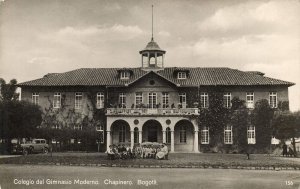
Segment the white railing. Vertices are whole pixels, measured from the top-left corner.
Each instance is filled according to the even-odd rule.
[[[106,114],[109,115],[199,115],[199,113],[198,108],[183,108],[179,109],[163,108],[157,108],[153,109],[145,108],[107,108]]]

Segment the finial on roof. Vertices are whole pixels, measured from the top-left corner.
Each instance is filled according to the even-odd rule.
[[[154,41],[153,34],[153,4],[152,6],[152,34],[151,41]]]

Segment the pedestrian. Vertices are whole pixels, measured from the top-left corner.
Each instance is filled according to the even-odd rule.
[[[283,149],[283,153],[282,151],[283,157],[288,155],[287,150],[287,145],[284,143],[282,147]]]

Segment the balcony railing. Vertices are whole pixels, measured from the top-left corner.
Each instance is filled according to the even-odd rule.
[[[106,115],[199,115],[199,113],[198,108],[183,108],[179,109],[163,108],[157,108],[153,109],[145,108],[107,108]]]

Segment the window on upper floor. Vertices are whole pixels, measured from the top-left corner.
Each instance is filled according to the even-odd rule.
[[[126,108],[126,94],[124,93],[119,93],[119,104],[120,108]]]
[[[254,108],[254,93],[252,92],[247,92],[246,95],[246,104],[247,108],[252,109]]]
[[[54,92],[53,106],[53,108],[60,108],[61,106],[61,93],[56,92],[55,94]]]
[[[97,100],[96,98],[97,102],[96,100],[97,109],[105,108],[104,107],[104,93],[102,92],[98,92],[97,95]]]
[[[204,126],[201,131],[201,144],[209,144],[209,127],[205,126]]]
[[[233,141],[232,126],[228,125],[229,126],[225,126],[224,131],[224,143],[227,144],[232,144],[233,142]]]
[[[186,93],[179,93],[179,101],[180,105],[184,108],[186,107]]]
[[[270,92],[269,95],[269,104],[271,108],[277,108],[277,103],[278,105],[277,100],[277,92]]]
[[[223,99],[224,107],[226,108],[230,108],[231,106],[231,93],[229,92],[225,92],[227,93],[224,93]]]
[[[129,79],[130,75],[129,71],[122,71],[120,74],[120,79]]]
[[[136,92],[135,95],[135,105],[139,107],[140,107],[143,102],[143,99],[142,92]]]
[[[209,103],[208,98],[208,93],[206,92],[201,92],[200,97],[201,108],[208,108],[208,101]]]
[[[177,75],[177,79],[186,79],[187,77],[186,72],[178,72]]]
[[[247,136],[248,144],[255,144],[256,143],[255,132],[255,126],[251,125],[249,127],[248,125],[247,132]]]
[[[169,93],[167,92],[163,92],[162,95],[162,107],[164,108],[168,108],[169,106]]]
[[[76,92],[75,95],[75,109],[81,109],[82,108],[83,94],[82,92]]]
[[[157,93],[151,92],[148,94],[148,102],[149,108],[154,109],[152,108],[156,108],[157,102]]]
[[[39,103],[39,93],[35,92],[33,93],[32,94],[32,103],[36,105],[40,104]]]

